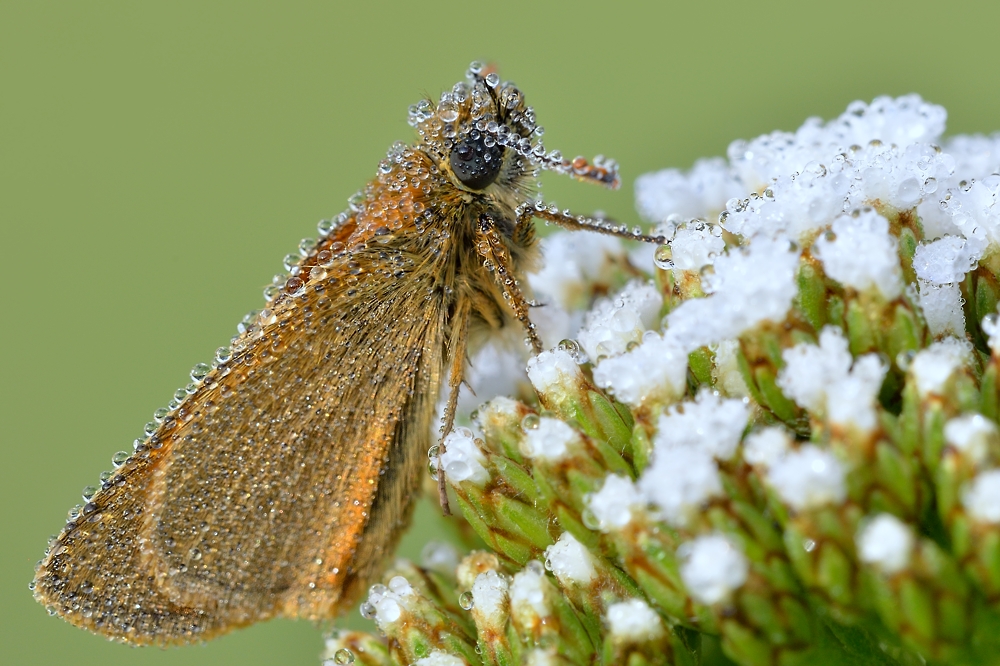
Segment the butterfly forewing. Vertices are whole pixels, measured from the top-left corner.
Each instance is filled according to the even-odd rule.
[[[422,233],[419,244],[434,242],[439,232],[358,224],[352,218],[305,259],[282,293],[234,343],[232,357],[205,377],[196,391],[166,418],[138,453],[122,466],[57,540],[40,571],[35,592],[75,623],[135,643],[181,643],[278,614],[316,618],[331,616],[386,558],[409,511],[441,381],[442,350],[447,326],[447,293],[434,285],[449,255],[443,242],[432,260],[414,261],[414,241],[407,234]],[[136,569],[149,573],[138,585],[133,576]]]

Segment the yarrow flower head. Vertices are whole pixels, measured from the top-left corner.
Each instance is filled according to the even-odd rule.
[[[429,548],[423,567],[399,561],[361,607],[388,641],[352,631],[331,636],[326,654],[331,663],[505,664],[694,663],[719,650],[737,664],[813,663],[987,663],[998,650],[992,629],[1000,619],[1000,297],[1000,135],[944,137],[946,110],[914,95],[853,103],[835,120],[808,119],[799,129],[733,142],[726,156],[700,160],[688,171],[670,169],[642,176],[635,185],[638,211],[667,242],[652,254],[631,251],[615,238],[559,234],[543,239],[546,266],[527,281],[541,307],[539,330],[551,349],[529,360],[515,344],[497,348],[470,377],[482,403],[471,420],[449,434],[440,465],[466,526],[464,559],[439,545]]]

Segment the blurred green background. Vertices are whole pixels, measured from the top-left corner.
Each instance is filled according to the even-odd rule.
[[[85,485],[92,483],[187,376],[187,371],[229,339],[243,313],[262,304],[261,290],[301,237],[315,235],[315,221],[341,211],[348,196],[364,184],[391,143],[413,136],[405,121],[408,104],[453,85],[474,57],[499,63],[503,77],[518,81],[547,131],[546,144],[569,155],[604,153],[621,161],[625,187],[615,194],[556,177],[545,179],[545,196],[581,213],[600,208],[633,223],[631,184],[637,174],[723,153],[731,140],[798,126],[809,115],[836,116],[851,100],[916,92],[950,110],[949,133],[1000,130],[1000,87],[995,73],[1000,3],[860,2],[649,3],[431,2],[307,3],[203,2],[5,2],[0,2],[0,268],[6,288],[2,321],[2,397],[0,401],[2,524],[0,559],[0,661],[6,664],[318,664],[322,633],[309,623],[275,620],[203,645],[172,650],[132,649],[104,641],[47,616],[27,592],[33,565]],[[430,526],[408,541],[412,555],[429,533]]]

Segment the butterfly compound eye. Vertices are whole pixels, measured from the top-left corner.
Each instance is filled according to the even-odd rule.
[[[500,172],[502,164],[503,148],[497,145],[487,147],[481,138],[466,138],[455,145],[449,157],[451,167],[456,176],[463,184],[471,189],[478,190],[484,189],[496,179]]]

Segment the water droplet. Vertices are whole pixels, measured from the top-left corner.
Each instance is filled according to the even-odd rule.
[[[113,455],[112,459],[112,463],[116,468],[121,466],[128,460],[130,456],[127,452],[123,451],[119,451]]]
[[[286,271],[290,271],[291,270],[298,265],[301,258],[298,254],[292,254],[290,253],[284,257],[283,261],[283,265]]]
[[[317,245],[317,240],[310,238],[303,238],[298,245],[299,253],[302,257],[306,257],[313,253]]]
[[[558,349],[569,354],[574,361],[579,364],[587,363],[588,357],[578,342],[578,341],[571,339],[564,339],[558,343]]]
[[[802,545],[806,552],[811,552],[815,549],[816,545],[815,541],[807,538],[803,540]]]
[[[668,244],[658,246],[654,254],[654,264],[662,270],[669,270],[673,268],[674,264],[672,260],[672,247]]]
[[[537,414],[529,413],[522,418],[521,425],[522,429],[527,430],[534,430],[538,428],[540,424],[540,418]]]
[[[96,493],[98,491],[98,487],[92,485],[88,485],[82,489],[82,496],[84,500],[89,502]]]
[[[203,363],[199,363],[192,368],[190,375],[193,380],[197,382],[203,380],[207,376],[211,369],[210,365]]]
[[[437,112],[440,119],[445,122],[453,122],[458,119],[458,106],[452,102],[442,102],[438,107]]]
[[[459,604],[462,609],[468,611],[472,610],[474,606],[474,600],[473,595],[471,591],[464,591],[459,597]]]
[[[366,601],[360,605],[359,610],[362,617],[369,620],[373,620],[376,616],[376,609],[374,605]]]
[[[346,648],[341,648],[336,651],[334,655],[334,663],[340,666],[349,666],[355,662],[355,656],[352,651]]]

